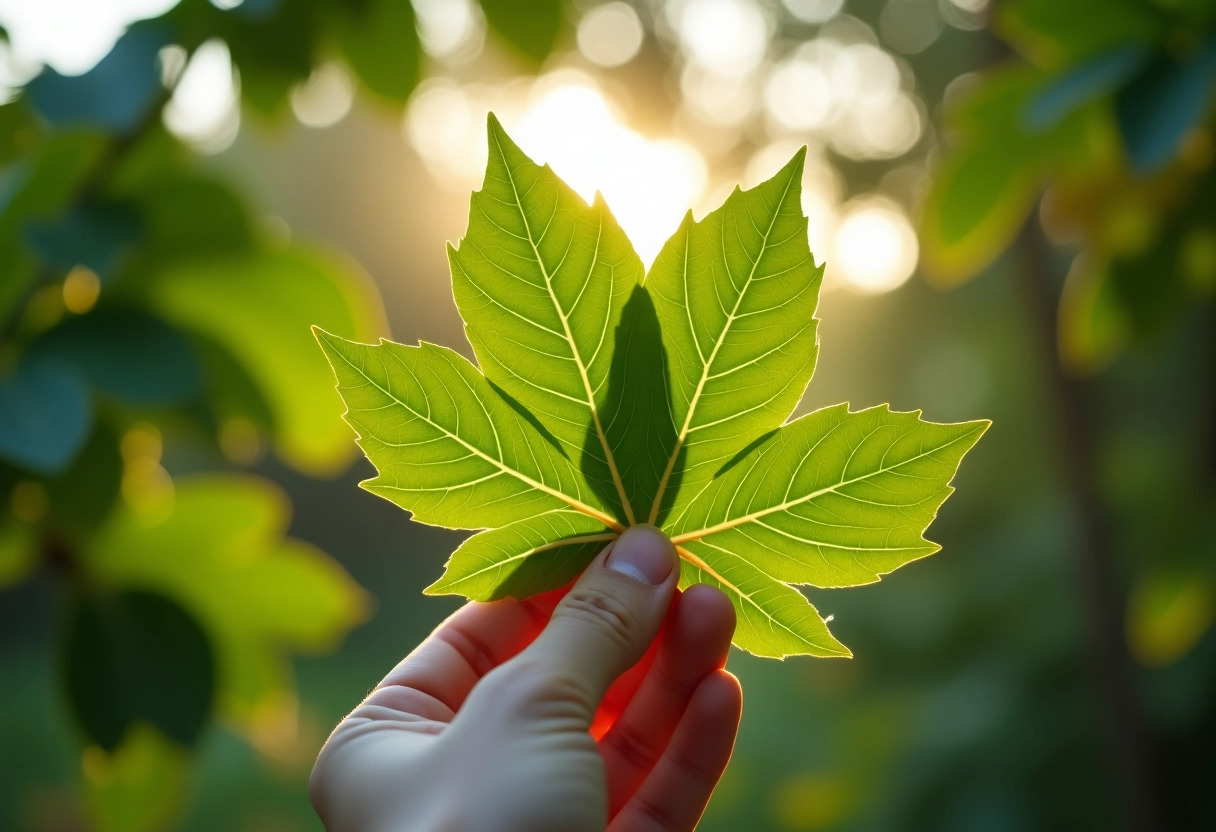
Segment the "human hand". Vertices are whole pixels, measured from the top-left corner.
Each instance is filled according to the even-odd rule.
[[[670,541],[652,527],[633,527],[605,549],[569,591],[526,600],[466,604],[405,658],[333,732],[314,766],[310,786],[313,804],[329,832],[385,832],[389,830],[519,832],[683,832],[694,828],[729,759],[740,718],[741,694],[737,680],[723,668],[735,623],[733,607],[720,591],[701,584],[677,595],[678,561]]]

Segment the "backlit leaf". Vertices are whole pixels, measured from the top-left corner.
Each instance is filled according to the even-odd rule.
[[[368,338],[382,330],[381,314],[374,294],[361,275],[350,264],[327,254],[299,248],[237,257],[200,258],[165,269],[149,285],[153,307],[165,319],[224,347],[254,380],[273,414],[275,449],[289,463],[309,473],[331,473],[348,461],[352,450],[347,432],[326,415],[317,398],[326,385],[321,382],[329,375],[324,361],[317,353],[308,329],[313,323],[352,337]]]
[[[853,413],[840,404],[787,423],[813,373],[818,350],[816,308],[823,271],[809,250],[800,194],[804,150],[768,181],[749,191],[737,191],[699,223],[687,216],[643,281],[637,257],[600,198],[586,205],[548,169],[529,161],[491,116],[485,186],[474,195],[468,233],[450,253],[455,296],[481,368],[448,349],[430,345],[356,344],[318,332],[362,448],[379,472],[363,486],[395,502],[423,523],[482,530],[459,546],[430,592],[487,600],[525,597],[566,585],[625,527],[650,522],[669,534],[681,557],[681,586],[704,582],[722,588],[738,611],[737,645],[760,656],[849,656],[797,586],[840,587],[862,585],[939,548],[922,536],[946,498],[957,466],[989,425],[983,421],[940,426],[883,406]]]
[[[365,617],[366,599],[343,569],[315,548],[283,536],[289,520],[289,502],[273,484],[250,476],[214,476],[177,479],[168,504],[143,510],[123,505],[90,542],[84,565],[104,585],[146,587],[175,600],[197,618],[214,645],[218,670],[218,707],[223,715],[247,727],[289,700],[292,686],[287,650],[315,651],[330,649],[347,630]]]

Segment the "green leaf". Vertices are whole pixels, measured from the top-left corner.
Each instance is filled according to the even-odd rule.
[[[594,518],[572,509],[557,509],[471,536],[453,553],[443,577],[425,590],[429,594],[460,594],[473,600],[488,601],[511,597],[527,597],[573,580],[616,534]]]
[[[681,585],[712,583],[730,596],[739,616],[735,644],[760,656],[849,656],[796,586],[840,587],[864,584],[939,548],[922,536],[946,497],[959,462],[988,426],[986,421],[941,426],[881,407],[853,413],[840,404],[787,423],[812,375],[818,349],[815,313],[823,271],[811,256],[799,193],[804,151],[760,187],[735,193],[699,223],[688,216],[642,281],[636,256],[600,198],[588,207],[548,169],[529,161],[491,116],[489,161],[484,188],[473,196],[468,233],[450,253],[454,292],[481,369],[450,350],[432,345],[356,344],[319,332],[361,446],[379,473],[363,486],[395,502],[423,523],[481,530],[455,550],[441,579],[426,590],[484,600],[527,596],[567,585],[624,527],[650,522],[669,534],[682,558]]]
[[[568,506],[609,523],[611,519],[580,472],[543,434],[509,404],[468,361],[451,350],[426,343],[410,347],[382,341],[378,346],[352,344],[320,330],[317,336],[337,377],[338,388],[349,409],[345,418],[358,433],[360,446],[377,467],[379,475],[362,486],[412,512],[418,521],[458,527],[498,526]]]
[[[135,309],[107,309],[67,320],[48,332],[31,345],[29,354],[71,365],[96,389],[131,403],[151,405],[177,402],[195,395],[201,387],[201,377],[198,365],[187,343],[180,333],[154,317]]]
[[[328,415],[337,400],[324,391],[328,374],[324,361],[317,354],[308,327],[314,323],[350,337],[370,337],[384,328],[376,297],[365,277],[350,264],[327,254],[305,249],[292,249],[279,252],[256,253],[234,258],[205,258],[175,265],[160,272],[148,287],[153,308],[166,320],[219,344],[248,372],[273,412],[275,448],[283,459],[303,471],[320,474],[333,473],[348,462],[352,451],[347,432]]]
[[[213,643],[218,665],[218,706],[222,715],[249,729],[281,712],[292,695],[288,651],[320,651],[332,648],[340,636],[366,616],[366,598],[341,567],[313,547],[284,537],[291,509],[285,495],[268,481],[248,476],[216,475],[179,479],[167,504],[139,509],[123,505],[89,543],[82,562],[95,581],[108,586],[149,588],[175,600],[196,617]]]
[[[39,562],[38,541],[34,527],[12,517],[0,517],[0,590],[16,585],[28,577],[37,567]]]
[[[466,331],[484,374],[527,408],[558,442],[564,456],[577,463],[598,486],[597,492],[629,521],[647,506],[627,506],[619,472],[613,465],[602,412],[607,396],[615,329],[630,293],[643,279],[643,265],[601,198],[590,208],[546,166],[541,168],[526,157],[491,115],[489,122],[489,160],[483,189],[473,195],[468,231],[459,248],[448,247],[455,299],[466,324]]]
[[[399,101],[405,101],[416,86],[420,73],[420,52],[413,9],[410,3],[396,0],[362,0],[358,2],[339,0],[330,4],[331,18],[330,32],[353,70],[368,88],[377,94]]]
[[[930,279],[947,286],[962,282],[985,268],[1010,244],[1024,224],[1039,195],[1045,175],[1065,167],[1073,173],[1101,167],[1116,157],[1117,142],[1104,110],[1097,103],[1055,98],[1059,81],[1024,66],[1006,65],[988,74],[980,85],[951,109],[948,121],[956,146],[938,163],[921,218],[922,265]]]
[[[500,35],[520,53],[534,63],[539,64],[552,52],[564,19],[562,0],[531,0],[527,3],[519,3],[512,0],[479,0],[490,28]]]
[[[723,206],[695,224],[690,214],[662,249],[646,280],[655,301],[665,346],[673,366],[671,383],[674,423],[680,427],[674,444],[666,449],[663,478],[648,515],[649,522],[657,523],[671,478],[679,465],[681,495],[691,494],[710,481],[724,464],[760,435],[781,425],[798,403],[812,375],[818,351],[816,309],[824,267],[816,267],[808,245],[807,220],[800,207],[800,189],[805,151],[800,151],[776,176],[750,191],[734,190]]]
[[[140,589],[80,598],[73,614],[66,645],[66,688],[73,711],[90,739],[105,750],[114,750],[135,721],[147,721],[181,744],[195,742],[210,713],[215,687],[215,660],[210,642],[195,618],[177,603],[157,593]]]
[[[988,421],[943,425],[920,421],[918,413],[891,412],[885,405],[850,414],[844,404],[816,411],[775,431],[702,489],[664,527],[694,566],[715,579],[727,593],[740,598],[741,621],[751,625],[736,635],[736,643],[756,654],[777,656],[808,651],[818,654],[845,653],[841,645],[798,622],[810,606],[787,601],[779,604],[752,600],[778,594],[780,584],[804,584],[827,588],[865,585],[909,562],[936,552],[940,547],[921,536],[953,489],[948,485],[961,460],[988,427]],[[803,638],[805,650],[796,649],[794,638]]]
[[[1151,43],[1163,35],[1170,23],[1162,8],[1136,0],[1071,0],[1065,3],[1054,0],[1017,0],[1000,5],[996,17],[996,26],[999,32],[1029,59],[1046,68],[1057,68],[1084,60],[1112,48],[1133,43]]]
[[[107,753],[98,748],[88,748],[83,755],[83,775],[85,807],[93,828],[100,832],[156,832],[170,827],[179,812],[186,796],[190,766],[187,752],[148,723],[136,723],[113,753]]]

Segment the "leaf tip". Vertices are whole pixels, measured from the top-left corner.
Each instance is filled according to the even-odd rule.
[[[808,151],[808,147],[804,144],[795,153],[779,173],[785,173],[801,182],[801,175],[805,165],[805,161]]]
[[[424,595],[433,597],[454,594],[445,586],[446,574],[422,590]]]
[[[343,339],[317,325],[312,325],[311,330],[313,335],[325,356],[332,366],[334,365],[334,357],[338,354],[339,346]]]

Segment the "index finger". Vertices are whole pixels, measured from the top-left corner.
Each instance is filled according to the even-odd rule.
[[[443,722],[449,721],[460,708],[475,684],[489,671],[511,658],[533,641],[547,623],[555,606],[567,590],[563,588],[527,599],[468,603],[444,621],[385,677],[363,703]]]

